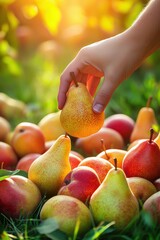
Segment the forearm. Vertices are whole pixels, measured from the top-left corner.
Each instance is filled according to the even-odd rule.
[[[143,57],[145,58],[151,54],[160,47],[160,0],[151,0],[149,3],[136,20],[131,27],[127,30],[130,35],[133,39],[131,40],[137,41],[140,47],[141,47],[141,51],[144,55]]]

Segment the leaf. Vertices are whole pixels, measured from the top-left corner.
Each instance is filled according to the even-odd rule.
[[[38,232],[41,234],[47,234],[51,233],[59,228],[59,227],[57,223],[53,218],[49,218],[45,220],[41,222],[41,223],[37,228]]]
[[[27,172],[20,170],[16,169],[18,170],[13,171],[4,169],[0,169],[0,181],[1,181],[13,175],[18,175],[26,177],[28,176]]]

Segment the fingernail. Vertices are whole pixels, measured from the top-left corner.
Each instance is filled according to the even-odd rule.
[[[93,111],[97,113],[101,113],[103,110],[103,105],[99,104],[95,104],[93,107]]]

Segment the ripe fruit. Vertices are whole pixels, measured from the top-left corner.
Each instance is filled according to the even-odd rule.
[[[65,178],[64,179],[62,186],[59,190],[58,193],[58,195],[66,195],[74,197],[80,200],[85,203],[89,200],[94,191],[100,186],[100,181],[98,176],[95,170],[87,166],[81,166],[77,167],[67,174]]]
[[[148,198],[156,192],[157,192],[156,188],[152,182],[146,179],[139,177],[129,177],[131,178],[127,178],[127,180],[132,191],[135,196],[136,196],[137,200],[141,202],[141,204],[145,202]]]
[[[123,114],[119,113],[121,114],[114,114],[106,118],[104,122],[103,127],[107,127],[115,130],[120,133],[123,138],[125,143],[128,143],[130,139],[131,134],[133,130],[134,126],[135,123],[133,119],[127,115]]]
[[[21,157],[27,154],[32,153],[37,153],[41,154],[44,153],[45,149],[45,140],[43,135],[40,129],[36,124],[28,122],[20,122],[15,128],[12,136],[11,143],[12,146],[15,151],[19,157]]]
[[[68,135],[61,135],[49,149],[43,154],[34,161],[31,165],[28,172],[28,178],[34,182],[38,187],[43,195],[46,195],[47,197],[51,197],[57,194],[58,191],[61,186],[65,176],[70,172],[71,168],[69,160],[69,155],[71,148],[71,141]]]
[[[93,217],[97,225],[104,221],[110,222],[114,221],[115,223],[115,227],[118,228],[122,229],[128,225],[139,212],[139,207],[138,202],[136,198],[132,192],[129,186],[124,172],[121,168],[117,168],[116,164],[115,163],[115,168],[110,169],[104,180],[94,193],[92,195],[90,201],[90,205]]]
[[[105,116],[103,111],[101,114],[97,114],[93,111],[92,107],[93,99],[88,90],[86,86],[82,83],[77,83],[74,76],[73,75],[73,79],[75,83],[69,89],[66,102],[61,112],[60,119],[62,126],[68,134],[74,137],[78,137],[79,138],[88,136],[98,131],[102,126],[104,121]]]
[[[4,214],[9,217],[15,218],[19,218],[21,216],[26,217],[33,213],[33,212],[36,208],[41,200],[41,195],[39,190],[35,184],[33,182],[26,178],[22,176],[15,175],[7,178],[1,181],[0,182],[0,212]]]
[[[17,164],[18,160],[18,158],[12,147],[8,144],[3,142],[0,142],[0,169],[14,170]]]
[[[0,141],[5,141],[5,139],[10,132],[11,128],[11,126],[8,120],[0,116]]]
[[[145,140],[129,150],[126,154],[123,160],[123,164],[122,167],[127,177],[140,177],[150,180],[148,181],[153,181],[158,178],[160,177],[160,150],[158,146],[152,139],[153,133],[153,129],[151,129],[150,134],[151,135],[149,140]]]
[[[67,234],[70,237],[74,235],[74,232],[77,225],[78,225],[78,235],[81,236],[85,234],[92,227],[91,214],[87,206],[81,201],[80,200],[70,196],[62,195],[56,195],[45,202],[45,203],[42,207],[40,214],[40,220],[44,220],[48,218],[53,218],[56,222],[58,225],[60,230]]]
[[[62,127],[60,120],[60,115],[61,111],[57,111],[59,112],[50,113],[46,115],[42,118],[38,124],[45,138],[45,141],[49,141],[56,140],[60,135],[65,134],[65,130]]]
[[[16,166],[16,169],[22,170],[28,172],[29,169],[34,160],[37,159],[40,155],[41,157],[41,154],[35,153],[31,153],[29,154],[28,154],[19,159],[19,160]]]
[[[106,176],[109,170],[114,167],[110,162],[103,159],[99,157],[94,156],[92,157],[87,157],[84,159],[83,159],[79,165],[80,166],[87,166],[95,170],[100,180],[100,182],[102,182]]]
[[[154,221],[159,224],[158,225],[160,224],[160,191],[157,192],[152,195],[144,202],[143,206],[143,210],[149,213],[151,217],[153,220]]]
[[[119,149],[123,149],[124,145],[124,142],[122,136],[116,131],[112,129],[102,127],[98,132],[91,135],[87,137],[77,139],[75,143],[75,147],[80,150],[87,156],[96,155],[102,151],[101,139],[103,139],[106,149],[116,148]]]

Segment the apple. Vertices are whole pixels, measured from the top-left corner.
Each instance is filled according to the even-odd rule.
[[[144,178],[138,177],[129,177],[131,178],[127,178],[127,181],[133,193],[139,202],[143,203],[152,195],[157,192],[157,190],[153,183],[150,181]]]
[[[6,137],[10,132],[11,128],[11,126],[8,120],[1,116],[0,117],[0,141],[4,141]]]
[[[21,216],[26,217],[32,214],[40,202],[41,200],[41,196],[40,192],[38,188],[32,181],[25,177],[18,175],[13,175],[1,181],[0,182],[0,212],[7,216],[8,217],[14,218],[18,218]]]
[[[31,154],[27,154],[21,158],[19,160],[16,166],[16,169],[22,170],[28,172],[28,171],[30,167],[30,166],[34,160],[40,156],[42,154],[34,153],[29,153]]]
[[[158,192],[159,190],[160,192],[160,178],[156,179],[153,183],[155,186]]]
[[[103,158],[110,162],[110,163],[114,165],[114,160],[116,157],[117,161],[117,166],[118,168],[122,168],[122,164],[124,156],[126,155],[127,151],[122,149],[117,149],[111,148],[113,149],[108,149],[101,152],[96,156],[102,158]]]
[[[105,127],[113,129],[120,133],[123,138],[125,143],[128,143],[135,124],[135,122],[132,118],[125,114],[120,113],[118,114],[114,114],[106,118],[104,122],[103,127]]]
[[[75,144],[75,148],[78,150],[76,151],[81,150],[84,155],[87,156],[96,155],[102,151],[102,147],[101,140],[103,139],[106,149],[116,148],[119,149],[123,149],[124,145],[124,142],[122,136],[116,131],[112,129],[103,127],[97,132],[87,137],[81,138],[76,139]]]
[[[156,223],[160,224],[160,191],[157,192],[152,195],[144,202],[143,206],[143,210],[148,213],[149,213],[149,214],[155,223]]]
[[[20,122],[15,128],[12,135],[11,144],[13,148],[19,157],[22,157],[30,153],[37,153],[41,154],[45,152],[45,139],[40,129],[36,124],[29,122]]]
[[[77,156],[82,160],[84,159],[84,156],[80,153],[74,150],[71,150],[71,154],[72,153]]]
[[[69,161],[71,166],[71,170],[77,167],[80,163],[82,161],[80,157],[78,157],[78,155],[73,154],[75,153],[70,152],[69,155]]]
[[[64,179],[62,186],[59,190],[58,193],[58,195],[66,195],[74,197],[80,200],[85,203],[89,201],[90,198],[93,193],[100,185],[100,181],[96,171],[89,167],[85,166],[79,166],[69,172]]]
[[[78,199],[71,196],[61,195],[56,195],[46,201],[42,207],[40,214],[40,219],[43,220],[50,218],[52,218],[58,225],[60,230],[66,234],[70,237],[73,237],[75,231],[76,225],[78,228],[78,236],[82,236],[88,231],[92,228],[92,222],[91,213],[89,209],[83,202]]]
[[[79,165],[79,167],[82,166],[87,166],[95,170],[100,180],[100,182],[102,182],[106,176],[109,170],[115,166],[110,163],[110,162],[105,160],[105,159],[99,157],[93,156],[89,157],[87,157],[83,159]]]
[[[14,170],[17,164],[18,160],[18,158],[16,154],[13,149],[8,143],[0,142],[0,169]]]

